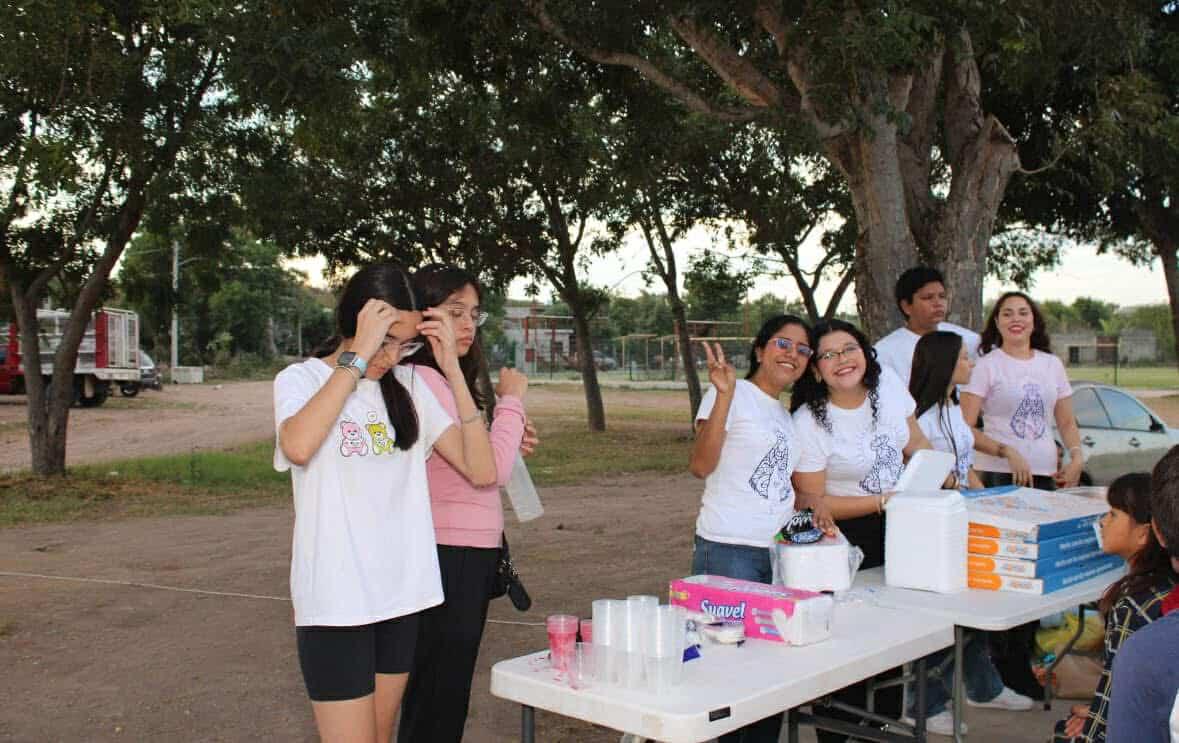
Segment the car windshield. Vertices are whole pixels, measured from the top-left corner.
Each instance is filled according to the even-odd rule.
[[[154,363],[150,356],[145,352],[141,350],[140,353],[140,366],[145,367],[150,367],[154,366]]]

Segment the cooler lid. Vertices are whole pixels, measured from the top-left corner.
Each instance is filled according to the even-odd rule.
[[[965,498],[956,490],[911,490],[895,493],[889,500],[886,506],[886,511],[901,510],[918,510],[948,512],[956,511],[965,509]]]

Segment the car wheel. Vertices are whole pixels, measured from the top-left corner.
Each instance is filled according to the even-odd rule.
[[[138,395],[140,390],[140,385],[136,383],[133,382],[129,383],[120,384],[120,392],[122,396],[130,398]]]

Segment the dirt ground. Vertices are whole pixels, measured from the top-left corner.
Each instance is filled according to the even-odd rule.
[[[5,529],[0,534],[0,681],[0,740],[175,741],[314,740],[314,730],[296,661],[287,586],[292,512],[285,508],[261,508],[226,516],[159,518]],[[641,593],[664,594],[668,579],[687,574],[700,484],[685,475],[606,478],[578,485],[541,489],[547,515],[524,526],[509,519],[508,535],[518,564],[535,603],[527,614],[516,613],[505,600],[495,601],[482,647],[466,740],[493,743],[518,739],[519,708],[488,694],[490,664],[544,647],[543,617],[559,611],[587,616],[593,598]],[[71,462],[222,447],[271,436],[269,382],[169,389],[71,415]],[[974,740],[1044,740],[1063,705],[1057,711],[1008,714],[969,710]],[[22,406],[0,398],[0,468],[27,465]],[[538,741],[617,741],[617,734],[540,711]],[[610,391],[608,406],[666,405],[666,396]],[[534,410],[554,409],[572,399],[567,391],[535,388]],[[1179,423],[1179,407],[1173,399],[1149,403],[1172,423]],[[173,591],[141,584],[192,589],[230,595]]]

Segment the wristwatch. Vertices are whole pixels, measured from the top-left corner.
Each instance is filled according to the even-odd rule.
[[[343,368],[354,367],[359,371],[361,379],[365,375],[367,367],[367,362],[355,352],[349,351],[345,351],[339,355],[336,365]]]

